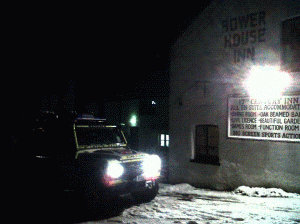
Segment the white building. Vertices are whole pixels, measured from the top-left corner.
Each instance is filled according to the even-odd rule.
[[[173,183],[186,182],[199,186],[222,190],[227,190],[235,188],[241,185],[271,187],[278,187],[289,191],[300,192],[300,46],[300,1],[292,0],[215,0],[192,24],[181,36],[173,46],[171,59],[170,86],[170,150],[169,155],[170,179]]]

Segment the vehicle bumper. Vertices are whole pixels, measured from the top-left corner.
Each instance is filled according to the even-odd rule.
[[[119,194],[119,195],[131,193],[141,191],[143,191],[147,189],[151,189],[153,188],[156,183],[157,185],[158,178],[153,178],[149,179],[144,179],[140,181],[125,181],[119,180],[112,183],[108,186],[106,186],[107,191],[113,194]]]

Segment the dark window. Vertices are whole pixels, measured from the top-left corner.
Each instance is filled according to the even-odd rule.
[[[219,131],[218,126],[214,125],[198,125],[196,126],[195,135],[195,149],[194,158],[191,160],[194,162],[204,163],[208,164],[219,165],[219,155],[218,151],[219,139]]]
[[[300,72],[300,16],[289,19],[282,22],[282,39],[281,43],[282,47],[282,65],[283,69],[289,72]]]

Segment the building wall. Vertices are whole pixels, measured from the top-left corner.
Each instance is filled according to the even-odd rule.
[[[295,142],[232,138],[228,138],[228,100],[230,96],[248,95],[242,84],[253,66],[280,66],[282,57],[281,37],[282,33],[282,21],[300,15],[300,1],[272,0],[263,1],[255,0],[228,0],[220,1],[216,0],[199,16],[173,46],[170,77],[170,150],[169,154],[170,180],[175,183],[182,182],[188,182],[197,186],[223,190],[233,189],[241,185],[272,187],[279,187],[289,191],[300,192],[300,142]],[[219,129],[219,155],[220,165],[215,165],[191,162],[195,149],[195,126],[199,124],[208,124],[217,125]],[[294,72],[290,74],[293,81],[290,88],[285,91],[289,94],[300,94],[300,72]],[[239,25],[240,21],[248,18],[247,28],[245,23]],[[247,40],[245,35],[249,35]]]

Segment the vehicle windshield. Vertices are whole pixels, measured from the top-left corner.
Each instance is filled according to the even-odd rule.
[[[106,147],[123,146],[127,143],[121,131],[115,126],[111,126],[89,125],[77,125],[76,127],[76,131],[77,141],[79,149],[91,148],[95,148],[100,146],[102,147]]]

